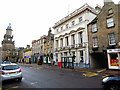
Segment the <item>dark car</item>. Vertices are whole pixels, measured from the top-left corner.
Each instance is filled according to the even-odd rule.
[[[104,90],[120,90],[120,77],[111,76],[109,77],[105,77],[102,81],[102,83]]]

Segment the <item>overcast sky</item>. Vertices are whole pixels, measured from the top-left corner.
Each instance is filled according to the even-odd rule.
[[[100,4],[98,5],[103,6],[103,0],[1,0],[0,3],[0,41],[2,41],[5,33],[6,33],[6,29],[10,22],[13,30],[12,34],[14,35],[13,41],[14,39],[15,43],[15,47],[26,47],[27,44],[31,45],[32,41],[32,40],[36,40],[40,38],[43,35],[47,35],[48,33],[49,27],[53,27],[54,23],[55,23],[59,20],[68,15],[68,9],[70,13],[71,12],[72,12],[80,7],[86,3],[87,3],[92,7],[94,8],[97,5],[95,4]],[[118,3],[119,0],[112,0],[116,3]],[[68,8],[69,5],[69,10]],[[1,48],[1,43],[0,46]]]

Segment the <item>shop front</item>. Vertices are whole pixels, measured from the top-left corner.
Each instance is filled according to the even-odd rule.
[[[120,69],[120,49],[109,49],[107,50],[108,62],[108,68],[111,69]]]

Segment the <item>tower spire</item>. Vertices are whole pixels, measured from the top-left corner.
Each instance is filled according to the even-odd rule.
[[[8,27],[7,25],[7,29],[11,29],[11,24],[10,22]]]

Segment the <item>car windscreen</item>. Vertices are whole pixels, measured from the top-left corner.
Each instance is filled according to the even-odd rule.
[[[2,70],[12,70],[19,69],[19,66],[17,65],[6,65],[8,66],[4,66],[3,65]]]

